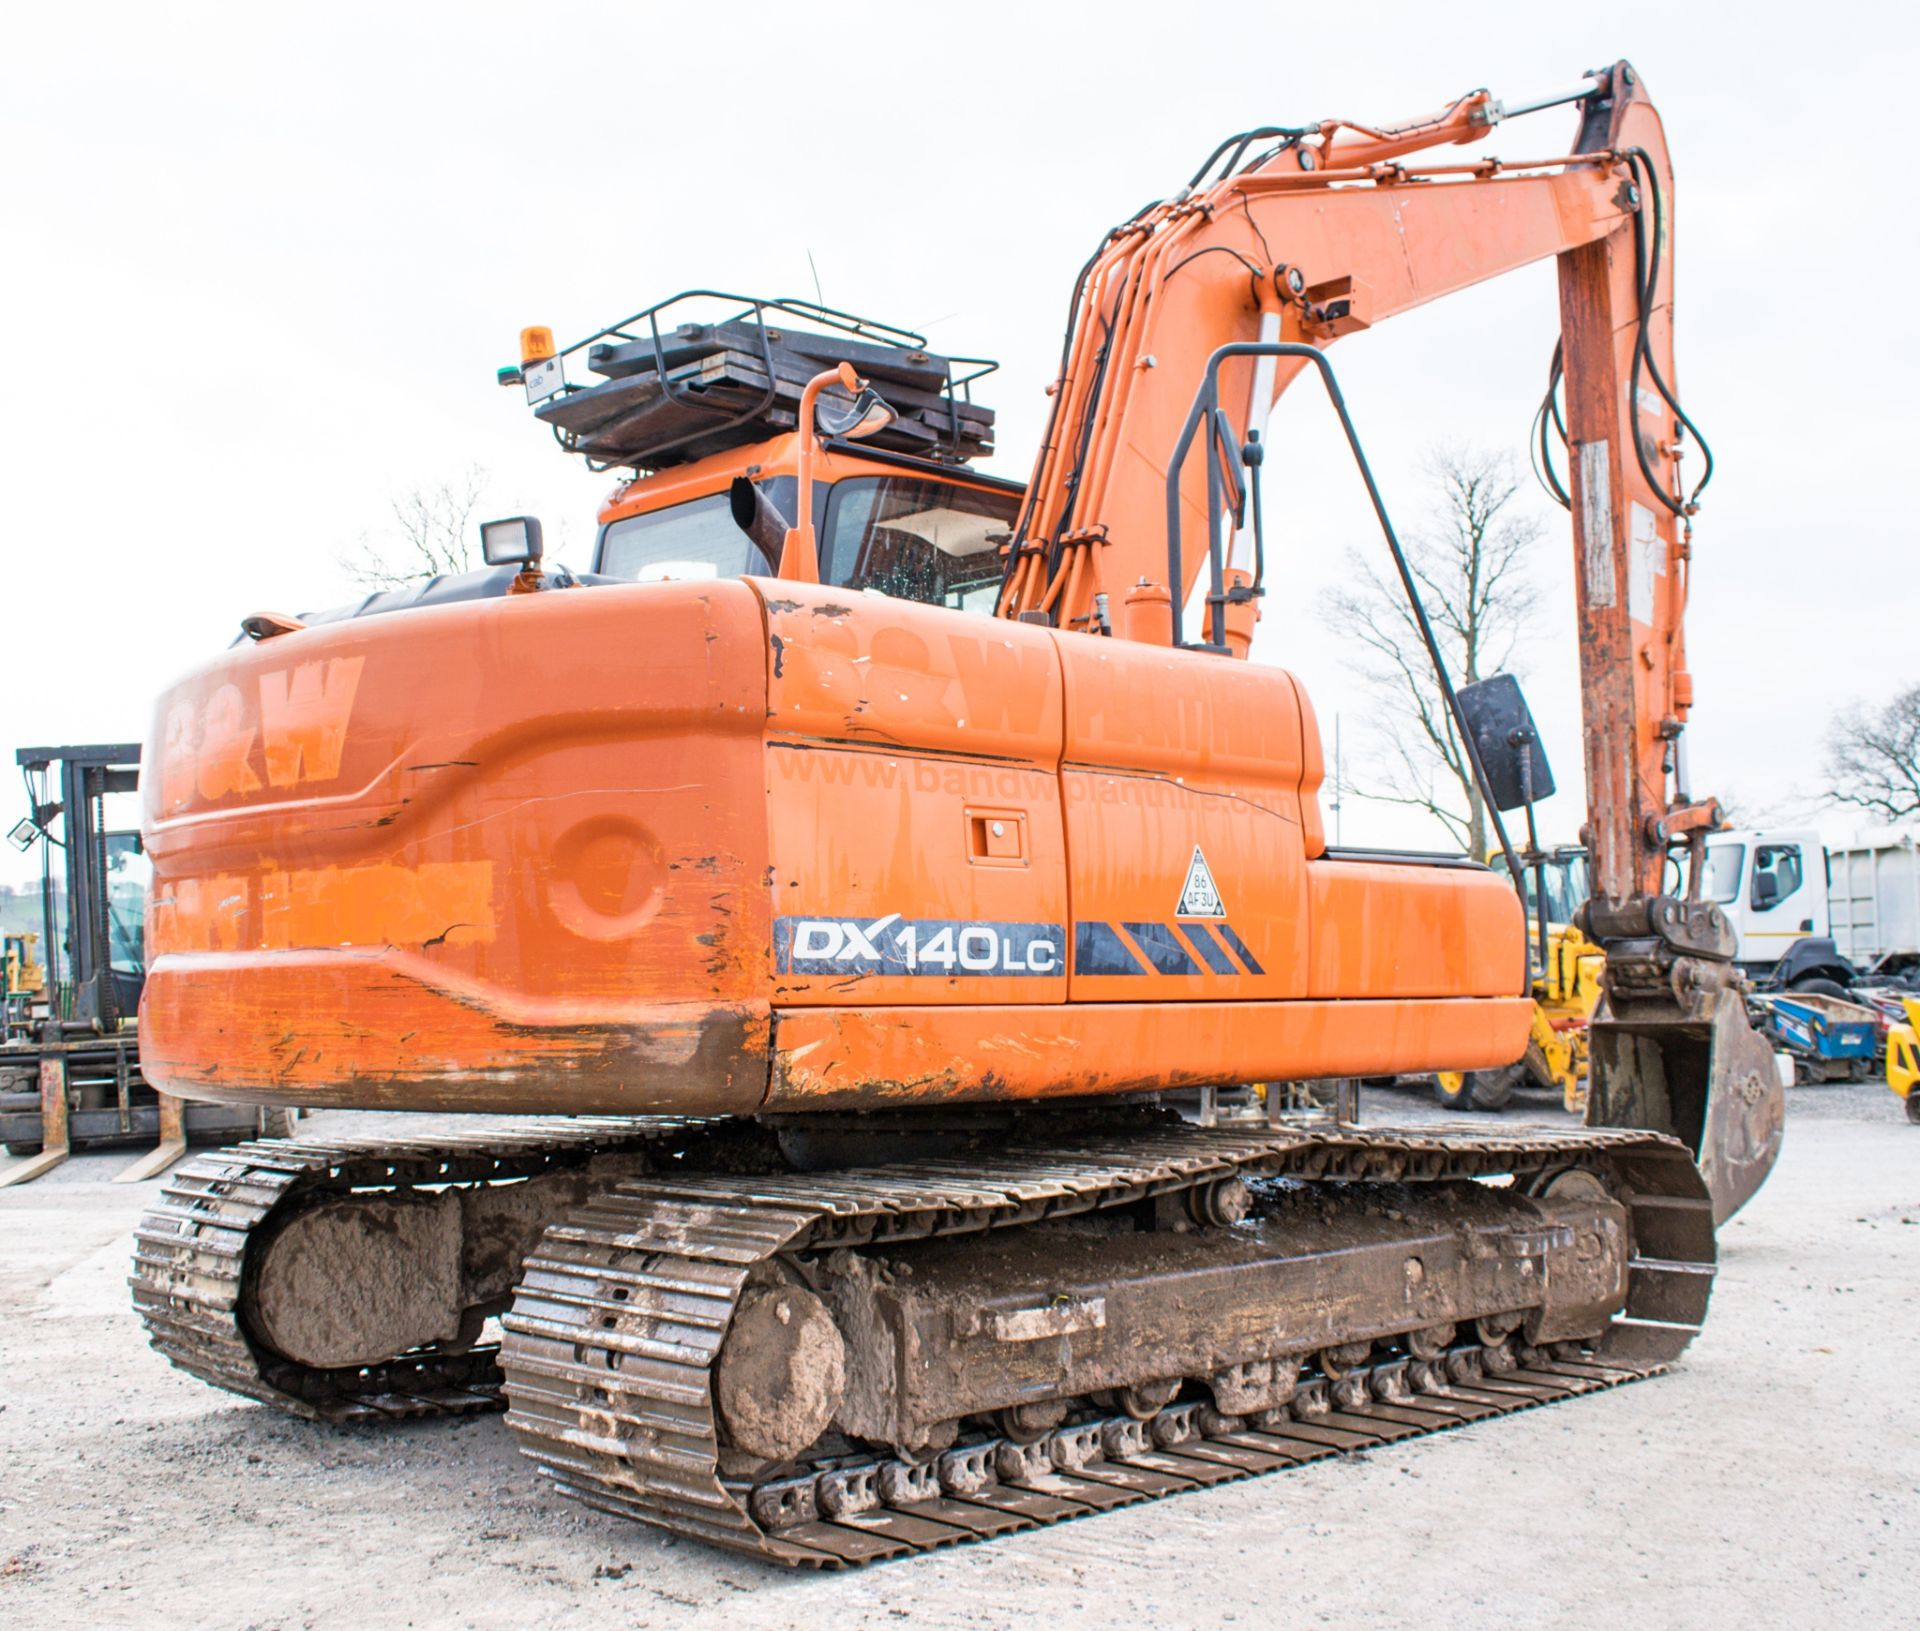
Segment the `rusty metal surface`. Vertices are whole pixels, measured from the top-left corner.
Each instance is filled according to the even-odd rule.
[[[1305,1360],[1348,1343],[1395,1342],[1406,1332],[1440,1332],[1423,1347],[1451,1341],[1455,1327],[1526,1310],[1524,1337],[1532,1345],[1595,1337],[1624,1306],[1626,1291],[1626,1210],[1604,1196],[1561,1202],[1467,1183],[1276,1188],[1266,1185],[1238,1226],[1200,1228],[1172,1211],[1155,1227],[1096,1227],[1078,1220],[914,1243],[879,1254],[837,1255],[816,1267],[813,1283],[848,1336],[843,1386],[830,1413],[842,1433],[880,1444],[931,1444],[954,1419],[1022,1408],[1032,1400],[1086,1398],[1105,1391],[1148,1389],[1127,1413],[1149,1415],[1173,1401],[1184,1378],[1210,1388],[1217,1408],[1239,1414],[1287,1403]],[[745,1442],[723,1393],[730,1443]],[[824,1421],[783,1455],[804,1451],[819,1437]],[[734,1361],[736,1337],[729,1338],[720,1374]]]
[[[1619,1002],[1607,1016],[1595,1019],[1590,1030],[1589,1126],[1642,1127],[1677,1138],[1694,1152],[1713,1202],[1715,1223],[1726,1221],[1759,1189],[1777,1161],[1785,1134],[1785,1097],[1769,1043],[1749,1024],[1740,990],[1714,986],[1681,1005],[1671,993]],[[1610,994],[1614,971],[1610,952],[1608,975]]]
[[[0,1187],[29,1182],[65,1162],[70,1154],[69,1104],[65,1060],[59,1047],[55,1045],[46,1049],[38,1064],[38,1087],[40,1096],[42,1147],[40,1153],[0,1176]]]
[[[1658,1136],[1592,1132],[1563,1136],[1286,1130],[1245,1133],[1182,1128],[1067,1150],[1011,1150],[988,1166],[954,1160],[807,1176],[645,1179],[628,1182],[551,1229],[529,1261],[502,1348],[511,1428],[559,1489],[591,1505],[790,1566],[833,1567],[864,1563],[1041,1524],[1577,1395],[1653,1373],[1681,1353],[1704,1315],[1714,1256],[1710,1201],[1686,1151]],[[1547,1173],[1568,1164],[1601,1170],[1627,1209],[1634,1238],[1625,1309],[1594,1344],[1533,1348],[1511,1339],[1460,1343],[1427,1359],[1401,1357],[1303,1381],[1288,1405],[1243,1418],[1184,1403],[1143,1422],[1127,1417],[1069,1421],[1030,1444],[970,1438],[925,1461],[844,1454],[761,1478],[729,1476],[711,1381],[736,1306],[752,1275],[778,1256],[1009,1228],[1177,1192],[1233,1174],[1404,1183]]]

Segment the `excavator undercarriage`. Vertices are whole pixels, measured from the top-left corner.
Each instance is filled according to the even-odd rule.
[[[1704,1316],[1713,1275],[1712,1207],[1690,1155],[1669,1139],[1627,1132],[1387,1132],[1326,1125],[1204,1130],[1152,1109],[1109,1110],[1074,1124],[1039,1113],[944,1157],[826,1172],[796,1170],[753,1122],[559,1122],[441,1142],[262,1142],[199,1158],[181,1168],[140,1232],[134,1295],[158,1349],[193,1374],[303,1417],[364,1421],[498,1409],[557,1489],[589,1504],[792,1566],[837,1567],[1026,1528],[1490,1417],[1648,1375],[1678,1356]],[[504,1308],[500,1342],[483,1341],[485,1317]]]

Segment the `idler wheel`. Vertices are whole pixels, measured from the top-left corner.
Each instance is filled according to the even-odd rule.
[[[733,1317],[716,1369],[715,1394],[732,1446],[780,1462],[796,1457],[825,1432],[841,1402],[846,1386],[846,1345],[823,1301],[805,1288],[788,1286],[749,1290]]]
[[[1196,1187],[1188,1192],[1187,1203],[1189,1214],[1195,1223],[1208,1227],[1229,1227],[1242,1221],[1252,1208],[1252,1194],[1246,1183],[1237,1174],[1228,1176]]]
[[[354,1195],[318,1205],[290,1219],[268,1241],[255,1270],[250,1318],[256,1334],[274,1351],[298,1363],[319,1368],[341,1368],[378,1363],[421,1346],[458,1343],[463,1331],[460,1212],[455,1192]]]

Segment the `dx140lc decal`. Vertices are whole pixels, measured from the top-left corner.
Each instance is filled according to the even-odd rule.
[[[776,969],[780,973],[845,977],[891,975],[1006,977],[1058,975],[1064,971],[1066,932],[1062,924],[970,920],[906,919],[896,913],[873,919],[785,916],[776,919],[774,938]]]

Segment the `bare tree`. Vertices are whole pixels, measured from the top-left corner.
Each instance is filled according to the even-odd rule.
[[[1510,509],[1521,482],[1509,457],[1483,448],[1448,444],[1430,450],[1425,464],[1435,498],[1429,524],[1403,541],[1408,561],[1453,683],[1463,686],[1509,668],[1537,603],[1537,590],[1529,580],[1527,553],[1544,532],[1537,518]],[[1474,857],[1485,856],[1487,841],[1487,813],[1398,577],[1349,551],[1350,583],[1327,598],[1331,621],[1358,649],[1352,665],[1379,702],[1373,757],[1380,788],[1361,795],[1425,809]]]
[[[486,487],[486,472],[472,466],[459,476],[429,489],[414,489],[390,501],[392,523],[377,533],[363,532],[353,550],[343,553],[340,561],[356,582],[371,590],[392,589],[441,574],[465,572],[479,564],[475,557],[473,520]]]
[[[1826,761],[1835,801],[1863,808],[1894,823],[1920,814],[1920,684],[1904,690],[1875,711],[1856,704],[1834,719],[1827,746]]]

